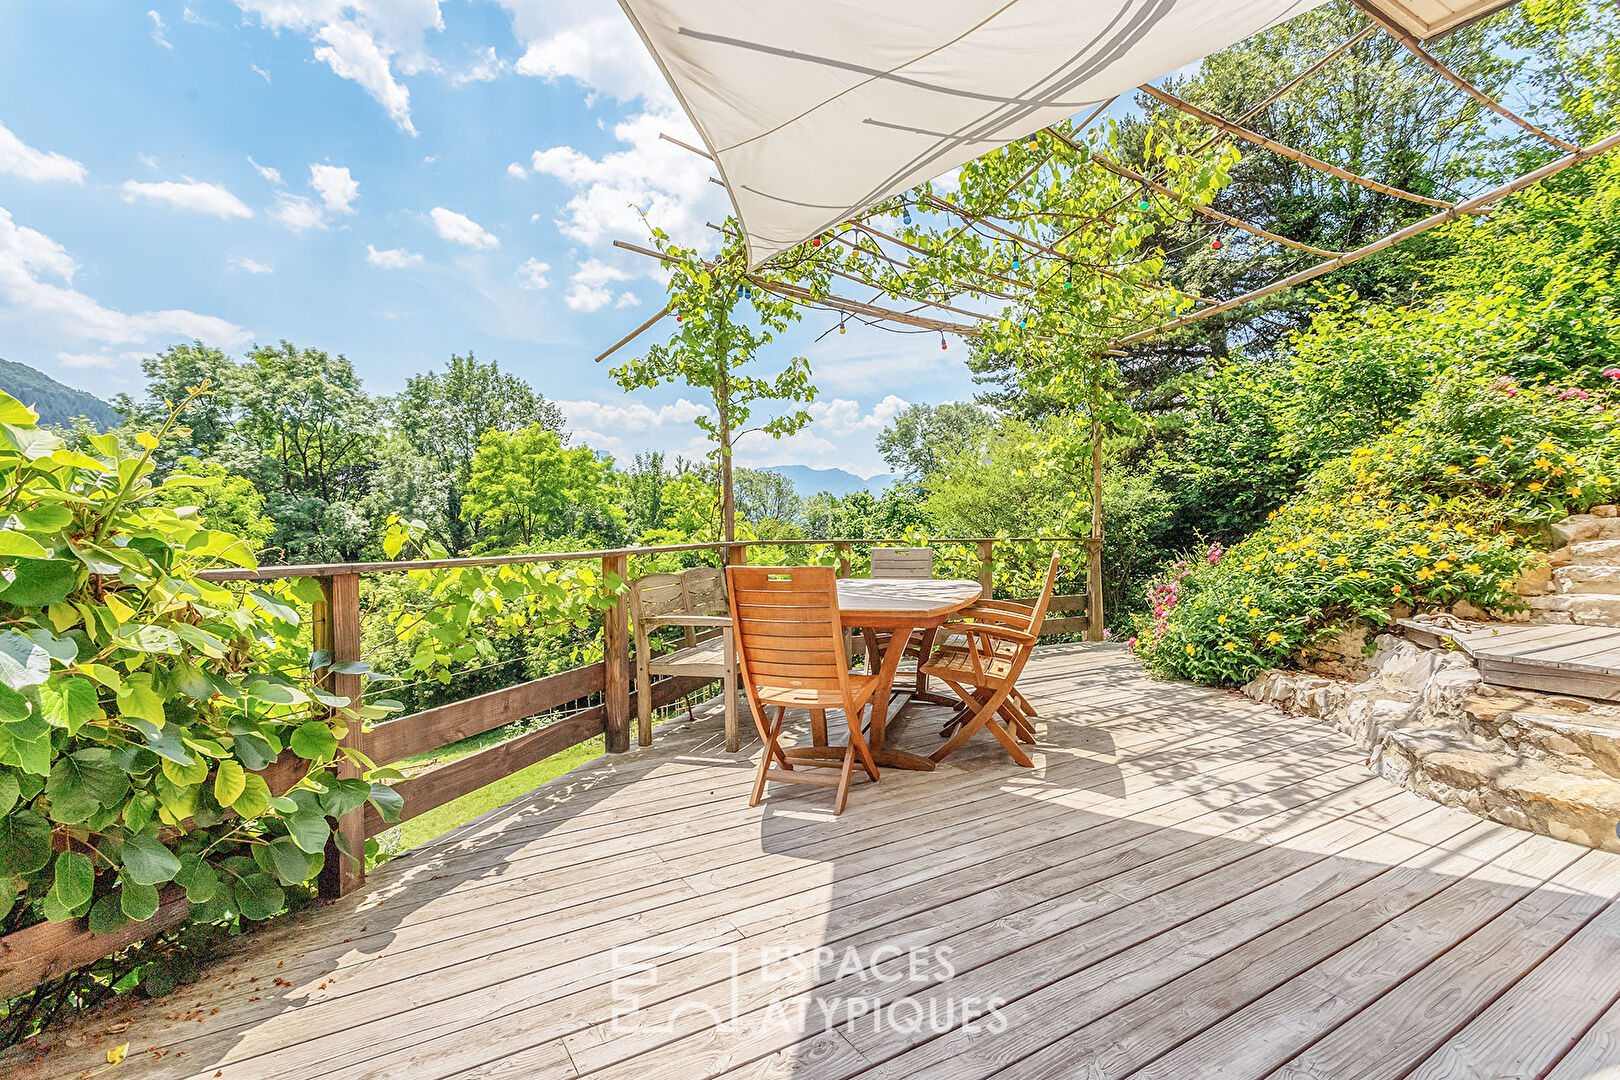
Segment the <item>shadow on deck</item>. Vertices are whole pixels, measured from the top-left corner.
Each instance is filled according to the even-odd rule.
[[[117,1076],[262,1078],[661,1077],[1136,1077],[1596,1077],[1620,1055],[1620,859],[1486,822],[1427,802],[1373,777],[1342,736],[1227,693],[1150,680],[1119,647],[1067,645],[1039,649],[1022,686],[1041,714],[1034,770],[1016,768],[986,735],[930,774],[887,772],[878,786],[857,782],[843,817],[832,817],[830,791],[772,786],[762,807],[746,806],[757,740],[732,757],[721,746],[718,710],[661,728],[655,747],[587,765],[376,871],[363,892],[244,938],[238,952],[162,1002],[123,1002],[86,1018],[31,1063],[9,1062],[6,1076],[69,1077],[106,1069],[106,1048],[130,1044]],[[942,710],[912,707],[892,742],[924,753],[937,744]]]

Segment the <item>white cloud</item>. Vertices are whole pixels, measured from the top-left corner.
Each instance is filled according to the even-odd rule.
[[[274,272],[273,266],[245,256],[237,256],[228,260],[228,265],[248,273],[257,275],[270,274]]]
[[[517,274],[520,286],[525,289],[536,290],[544,289],[549,286],[550,280],[546,275],[551,269],[550,265],[532,257],[517,267]]]
[[[250,69],[256,74],[263,78],[268,85],[273,81],[268,71],[256,64],[250,63]]]
[[[592,89],[624,102],[640,96],[657,105],[674,107],[673,97],[633,26],[616,6],[591,0],[498,0],[512,15],[514,34],[525,51],[513,67],[518,73],[550,80],[572,78]]]
[[[339,77],[354,81],[380,104],[402,131],[415,136],[417,132],[411,119],[408,89],[393,76],[391,69],[392,53],[353,23],[342,22],[324,25],[315,36],[321,44],[313,52],[316,58],[326,63]]]
[[[378,102],[403,132],[417,134],[410,116],[409,91],[395,74],[411,75],[433,66],[426,49],[426,34],[444,29],[439,0],[235,0],[242,11],[256,15],[263,26],[274,31],[289,30],[303,34],[315,45],[314,57],[327,65],[341,78],[353,81]]]
[[[682,428],[691,424],[697,417],[712,415],[712,409],[681,397],[677,402],[656,409],[638,402],[620,402],[606,403],[593,400],[562,400],[556,402],[567,418],[569,429],[583,442],[592,446],[617,449],[626,446],[625,436],[635,436],[630,442],[638,446],[651,442],[663,443],[669,440],[658,437],[665,429]]]
[[[253,211],[221,184],[193,180],[188,177],[180,181],[163,181],[147,182],[128,180],[120,187],[126,202],[142,200],[226,219],[253,217]]]
[[[157,171],[160,165],[159,161],[155,156],[145,153],[138,153],[137,158],[143,166],[153,171]]]
[[[152,39],[163,48],[173,50],[173,45],[165,36],[166,27],[160,14],[155,10],[149,10],[147,13],[154,25],[152,33]]]
[[[492,82],[506,72],[511,66],[498,57],[493,46],[487,46],[477,51],[478,59],[471,67],[450,75],[451,85],[460,86],[472,83],[485,83]]]
[[[311,177],[310,186],[316,190],[328,211],[335,214],[354,214],[352,203],[358,194],[359,184],[351,175],[348,167],[339,167],[312,163],[310,167]]]
[[[893,394],[882,399],[868,412],[863,412],[859,402],[850,399],[834,398],[812,402],[807,407],[817,430],[836,435],[845,435],[860,431],[877,431],[883,429],[899,413],[909,406],[909,402]]]
[[[274,185],[280,186],[284,183],[281,173],[277,169],[257,163],[252,156],[248,156],[247,160],[263,179]]]
[[[323,229],[327,227],[322,208],[315,201],[304,195],[297,195],[278,191],[275,205],[270,212],[273,217],[294,232],[302,232],[312,229]]]
[[[506,171],[508,176],[515,179],[526,179],[528,174],[522,165],[516,162],[512,162],[508,166]]]
[[[403,269],[423,262],[423,255],[401,248],[379,250],[369,243],[367,249],[367,262],[371,265],[386,269]]]
[[[571,288],[564,301],[571,309],[586,313],[598,311],[614,301],[614,290],[608,287],[609,283],[631,280],[632,274],[595,258],[582,263],[570,280]]]
[[[615,308],[635,307],[640,306],[641,302],[640,298],[634,293],[628,291],[620,293],[614,304]]]
[[[82,184],[86,171],[85,166],[73,159],[52,151],[42,151],[27,145],[0,122],[0,173],[11,174],[30,181],[65,181]]]
[[[488,250],[499,246],[499,239],[465,215],[440,207],[435,207],[430,212],[430,217],[439,236],[445,240],[476,249]]]
[[[38,231],[16,224],[8,210],[0,207],[0,314],[43,336],[111,344],[148,342],[154,339],[198,339],[223,348],[234,348],[249,342],[252,334],[224,319],[178,309],[132,314],[108,308],[72,286],[78,266],[61,245]]]

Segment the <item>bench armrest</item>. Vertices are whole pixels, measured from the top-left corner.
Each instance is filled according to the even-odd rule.
[[[972,623],[950,622],[938,627],[937,635],[961,634],[966,635],[976,635],[1010,641],[1022,644],[1034,644],[1038,639],[1028,632],[1005,627],[992,623]]]

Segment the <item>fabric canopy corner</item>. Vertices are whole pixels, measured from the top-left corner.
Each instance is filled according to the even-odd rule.
[[[1050,124],[1060,121],[1318,5],[1326,0],[895,0],[818,0],[814,3],[750,0],[620,0],[717,163],[744,231],[753,268],[873,205]]]

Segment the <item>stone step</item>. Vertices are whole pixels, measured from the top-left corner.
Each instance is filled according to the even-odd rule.
[[[1465,705],[1468,732],[1476,741],[1547,761],[1595,768],[1620,780],[1620,709],[1568,696],[1510,692],[1474,695]]]
[[[1597,565],[1620,565],[1620,539],[1593,539],[1570,544],[1567,549],[1569,561],[1574,564]]]
[[[1597,565],[1573,564],[1555,569],[1551,573],[1552,591],[1559,594],[1620,594],[1620,565]]]
[[[1609,512],[1600,515],[1596,513],[1573,515],[1551,526],[1554,547],[1580,542],[1605,539],[1620,539],[1620,518],[1615,517],[1613,506],[1593,508]]]
[[[1413,730],[1392,732],[1373,753],[1371,764],[1380,775],[1418,794],[1509,825],[1591,847],[1620,852],[1615,824],[1620,818],[1620,780],[1594,767],[1540,760],[1510,751],[1485,749],[1461,737],[1437,731]]]
[[[1531,612],[1544,617],[1541,621],[1556,622],[1569,622],[1586,625],[1620,626],[1620,593],[1556,593],[1543,596],[1531,596],[1523,599]]]

